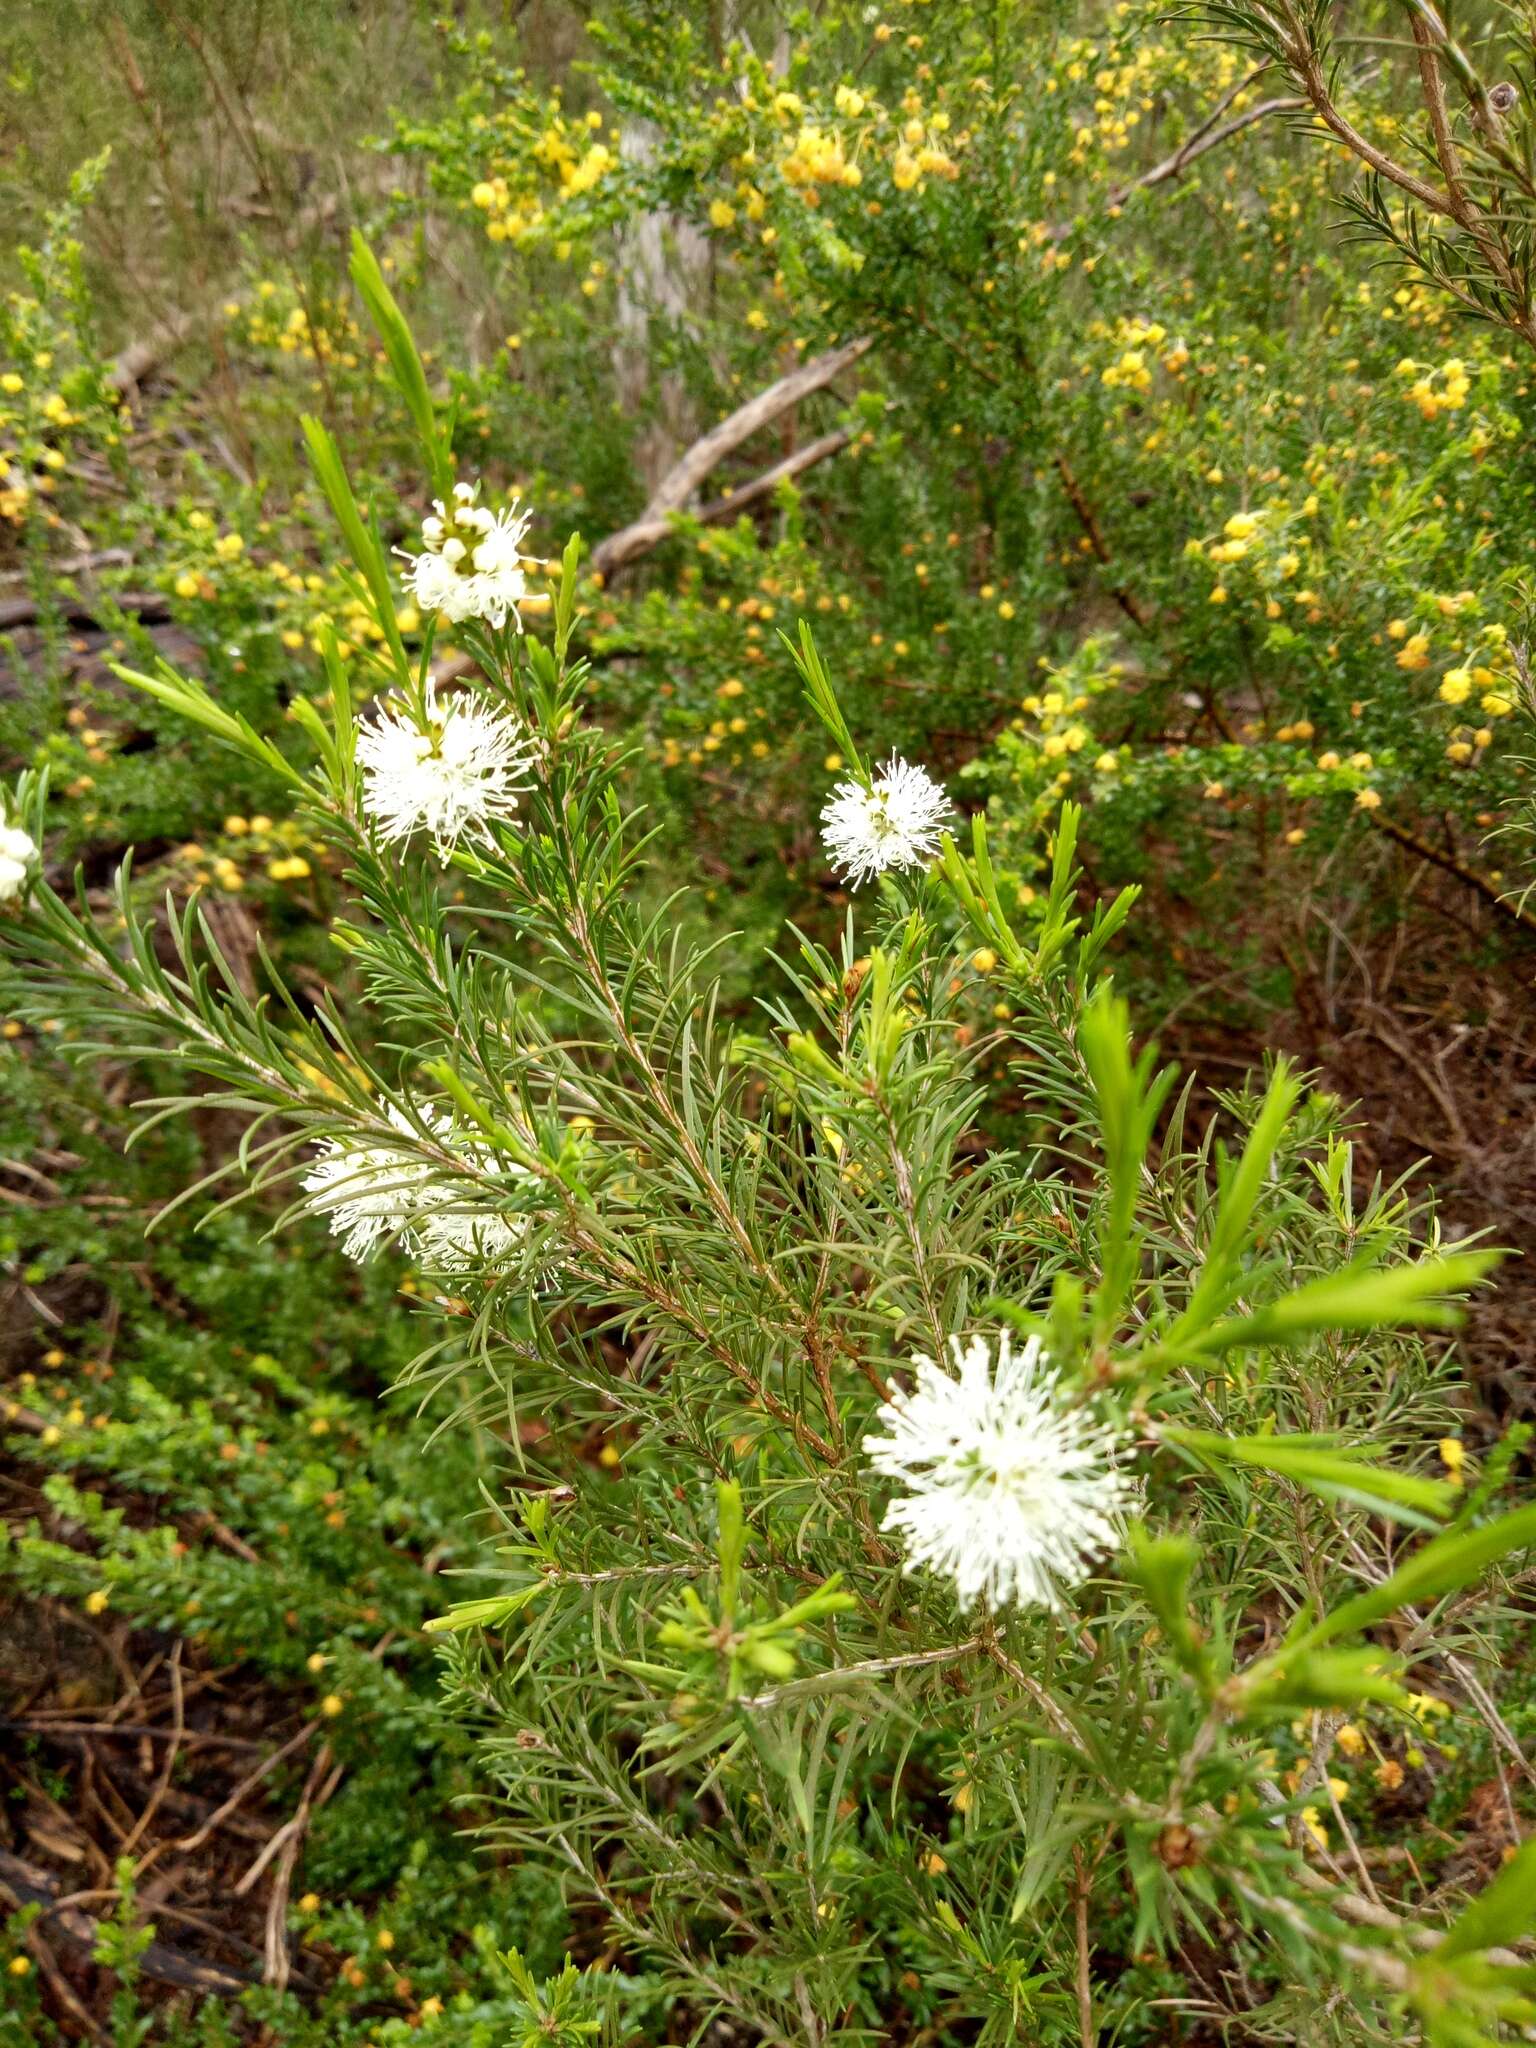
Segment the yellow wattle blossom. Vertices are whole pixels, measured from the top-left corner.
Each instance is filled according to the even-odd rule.
[[[1405,641],[1396,656],[1396,665],[1407,672],[1421,670],[1429,665],[1429,635],[1421,631],[1413,634]]]
[[[1450,705],[1458,705],[1465,702],[1471,694],[1472,675],[1466,668],[1453,668],[1444,675],[1438,689],[1439,699]]]

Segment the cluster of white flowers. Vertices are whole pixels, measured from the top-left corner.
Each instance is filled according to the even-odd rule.
[[[466,1193],[446,1184],[439,1171],[408,1148],[377,1142],[356,1145],[331,1139],[302,1182],[315,1212],[329,1216],[331,1232],[341,1238],[346,1254],[363,1262],[386,1240],[397,1241],[431,1270],[457,1273],[507,1261],[528,1233],[529,1217],[478,1207]],[[417,1140],[424,1131],[441,1140],[452,1137],[451,1118],[432,1107],[420,1110],[416,1121],[392,1104],[387,1119],[405,1140]],[[529,1169],[501,1160],[486,1147],[462,1144],[455,1150],[470,1172],[531,1180]]]
[[[0,826],[0,904],[9,901],[20,895],[26,883],[29,866],[37,857],[38,849],[28,833],[16,826]]]
[[[854,886],[884,871],[924,866],[937,850],[952,808],[943,789],[922,769],[894,755],[868,784],[854,778],[839,782],[822,811],[823,839],[830,859],[845,880]]]
[[[996,1341],[996,1364],[986,1338],[950,1339],[957,1377],[926,1356],[915,1356],[916,1385],[881,1407],[878,1418],[889,1434],[866,1436],[862,1447],[878,1472],[901,1481],[910,1490],[892,1501],[882,1525],[903,1537],[909,1568],[928,1566],[953,1578],[962,1604],[1062,1606],[1065,1591],[1083,1579],[1095,1554],[1118,1543],[1135,1485],[1115,1467],[1124,1440],[1082,1408],[1065,1408],[1057,1398],[1057,1372],[1041,1369],[1042,1347],[1033,1337],[1015,1350],[1006,1331]]]
[[[532,737],[518,720],[467,695],[443,702],[429,681],[421,720],[411,706],[392,699],[358,735],[357,757],[363,771],[363,802],[386,842],[406,838],[419,829],[427,829],[444,857],[464,834],[486,837],[489,820],[515,818],[518,791],[527,786],[527,772],[536,755]]]
[[[405,581],[419,607],[426,613],[442,612],[453,624],[480,618],[499,630],[510,617],[521,632],[521,620],[517,607],[527,593],[521,546],[532,517],[515,502],[497,514],[477,502],[479,485],[460,482],[455,485],[449,502],[434,500],[434,512],[422,522],[423,552],[403,557],[411,564]]]

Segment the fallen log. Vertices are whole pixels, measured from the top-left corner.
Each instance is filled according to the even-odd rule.
[[[32,1904],[42,1905],[46,1922],[72,1944],[94,1955],[102,1933],[102,1923],[81,1907],[60,1901],[58,1882],[48,1872],[0,1850],[0,1891],[9,1895],[16,1907]],[[200,1992],[237,1993],[262,1980],[255,1976],[196,1958],[155,1939],[138,1955],[137,1966],[142,1973],[162,1983]]]
[[[172,616],[169,602],[160,592],[112,592],[110,602],[125,612],[133,614],[146,624],[167,624]],[[35,598],[0,599],[0,631],[14,630],[35,624],[44,610]],[[58,597],[57,610],[68,625],[88,629],[101,626],[100,613],[90,598],[70,594]]]

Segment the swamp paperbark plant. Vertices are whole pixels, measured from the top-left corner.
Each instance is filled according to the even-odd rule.
[[[187,1072],[189,1091],[145,1106],[158,1117],[213,1100],[250,1119],[234,1175],[328,1215],[359,1256],[394,1238],[426,1268],[443,1328],[411,1373],[507,1419],[508,1487],[486,1495],[484,1565],[440,1621],[448,1686],[504,1796],[503,1837],[555,1866],[703,2027],[716,2014],[770,2043],[881,2040],[904,2013],[936,2039],[1090,2041],[1164,1991],[1190,1938],[1232,1948],[1254,1996],[1309,2038],[1494,2042],[1536,2015],[1526,1956],[1536,1851],[1528,1844],[1481,1896],[1398,1913],[1375,1895],[1329,1782],[1330,1747],[1346,1724],[1390,1745],[1428,1691],[1495,1710],[1479,1661],[1515,1561],[1536,1543],[1536,1508],[1503,1505],[1507,1453],[1472,1486],[1438,1475],[1447,1368],[1403,1330],[1448,1327],[1493,1254],[1420,1242],[1401,1190],[1376,1188],[1359,1208],[1331,1108],[1278,1063],[1261,1092],[1227,1100],[1239,1146],[1186,1139],[1187,1096],[1134,1040],[1103,963],[1131,899],[1080,913],[1073,809],[1062,812],[1049,895],[1025,924],[993,872],[981,817],[923,873],[886,874],[833,950],[798,935],[754,1024],[720,1015],[710,954],[649,870],[621,754],[587,716],[573,539],[544,641],[504,612],[459,627],[477,673],[450,708],[394,633],[392,571],[322,428],[309,440],[376,638],[353,670],[327,645],[328,702],[294,707],[316,753],[307,773],[171,669],[126,678],[274,771],[347,862],[355,908],[331,935],[355,977],[357,1009],[245,993],[194,908],[146,921],[123,870],[111,919],[36,883],[1,926],[30,1010],[82,1057],[149,1049]],[[428,800],[380,809],[368,777],[382,717],[418,733],[437,774],[445,722],[463,715],[515,737],[521,789],[446,832]],[[355,266],[444,494],[452,461],[399,313],[365,251]],[[996,1138],[987,1096],[1000,1067],[1035,1113],[1042,1141],[1020,1152]],[[807,632],[796,647],[810,701],[868,785],[826,672]],[[995,979],[997,1027],[977,1042],[957,1023],[955,995],[971,973]],[[573,2039],[605,2005],[596,1979],[540,1993]],[[47,792],[34,778],[15,792],[21,828],[42,842]],[[389,696],[359,723],[353,676]],[[1314,1802],[1335,1799],[1336,1860]]]

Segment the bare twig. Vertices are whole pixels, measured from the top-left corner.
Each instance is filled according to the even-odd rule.
[[[1153,188],[1177,178],[1199,157],[1224,143],[1245,129],[1277,114],[1298,111],[1310,103],[1302,96],[1282,96],[1260,102],[1217,127],[1205,124],[1190,135],[1168,156],[1144,173],[1111,191],[1106,202],[1110,207],[1120,206],[1133,191]],[[1238,87],[1223,99],[1222,105],[1227,105],[1242,87]]]

